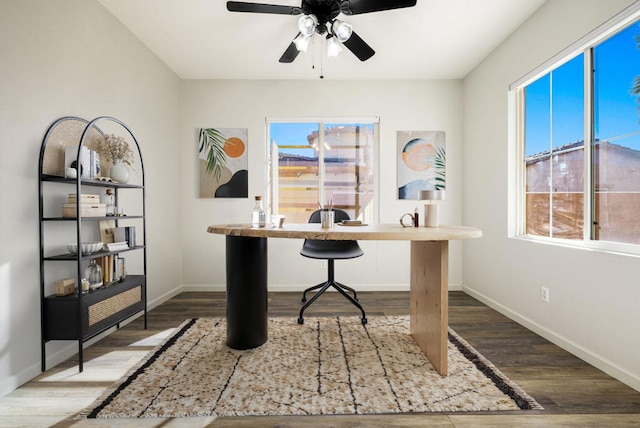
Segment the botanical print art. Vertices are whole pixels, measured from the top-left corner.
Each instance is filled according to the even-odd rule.
[[[199,198],[248,198],[248,157],[247,153],[248,129],[244,128],[199,128],[198,132],[199,154]]]
[[[397,131],[397,157],[398,161],[397,172],[398,199],[419,200],[421,190],[445,190],[445,165],[446,161],[445,132],[441,131]]]

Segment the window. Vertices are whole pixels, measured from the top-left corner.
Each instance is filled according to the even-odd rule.
[[[352,219],[357,219],[367,222],[374,222],[375,202],[374,180],[375,174],[374,152],[377,145],[377,119],[361,119],[336,122],[300,122],[268,120],[269,146],[269,171],[268,210],[273,214],[285,214],[288,223],[306,223],[312,213],[319,205],[328,206],[346,211]]]
[[[594,222],[593,239],[627,243],[640,244],[640,152],[640,132],[638,102],[640,95],[640,24],[634,24],[602,43],[594,47],[594,140],[592,148],[593,158],[592,164],[593,172],[594,197],[593,218]]]
[[[583,239],[584,172],[583,133],[584,127],[583,56],[580,55],[542,77],[525,88],[525,128],[526,214],[526,234],[572,239]]]
[[[631,21],[639,17],[637,9],[618,21],[616,30],[608,32],[607,37],[590,35],[591,40],[580,40],[580,47],[553,59],[553,66],[538,70],[511,86],[517,100],[515,104],[520,154],[519,230],[519,235],[595,243],[604,241],[617,244],[640,244],[640,163],[640,23]]]

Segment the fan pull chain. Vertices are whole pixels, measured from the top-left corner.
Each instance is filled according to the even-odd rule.
[[[324,52],[323,49],[322,44],[324,37],[321,37],[320,57],[320,74],[319,78],[322,79],[324,79],[323,70],[323,57],[322,53]]]
[[[312,70],[315,70],[315,39],[316,39],[315,35],[312,39]]]

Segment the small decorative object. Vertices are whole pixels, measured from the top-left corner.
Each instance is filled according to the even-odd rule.
[[[278,228],[282,228],[284,223],[285,217],[284,215],[275,215],[273,216],[272,217],[272,222],[274,226]]]
[[[252,227],[266,227],[266,214],[263,208],[262,203],[262,196],[255,196],[255,205],[252,211]]]
[[[96,264],[96,260],[94,258],[87,267],[84,272],[85,276],[89,283],[89,289],[95,289],[100,287],[103,285],[102,268]]]
[[[65,177],[74,179],[77,178],[77,172],[76,168],[68,167],[66,167],[65,170]]]
[[[54,283],[54,294],[57,296],[64,296],[69,295],[74,293],[75,289],[75,280],[72,278],[65,278],[67,279],[56,280]]]
[[[117,261],[117,268],[116,268],[118,280],[122,281],[126,278],[125,263],[125,258],[119,257]]]
[[[111,189],[107,189],[106,192],[105,196],[106,214],[108,216],[113,216],[116,214],[115,205],[115,197],[113,194],[113,190]]]
[[[445,190],[428,190],[420,192],[420,199],[428,201],[428,203],[424,205],[424,222],[426,227],[439,227],[439,219],[438,204],[432,202],[445,199]]]
[[[90,150],[84,146],[79,149],[78,146],[69,146],[64,148],[64,158],[65,174],[67,167],[76,169],[76,175],[79,170],[81,178],[90,178],[90,173],[91,167],[90,163],[91,159]]]
[[[132,164],[134,158],[134,154],[129,145],[123,137],[112,134],[106,134],[99,140],[98,147],[99,152],[104,156],[104,160],[108,162],[112,162],[113,166],[111,167],[110,176],[114,181],[122,183],[127,183],[130,175],[128,165]]]
[[[400,219],[400,223],[402,227],[414,227],[414,215],[410,213],[406,213],[402,215]]]
[[[86,255],[86,254],[90,254],[100,250],[103,248],[103,243],[100,241],[96,242],[90,242],[81,244],[82,253]],[[78,254],[78,247],[77,243],[67,244],[67,249],[69,253],[74,254]]]
[[[320,212],[321,216],[321,227],[324,228],[333,228],[334,224],[335,213],[332,209],[326,210],[328,209],[324,209]]]
[[[89,290],[90,283],[89,282],[86,278],[83,277],[81,280],[81,289],[82,293],[87,293]]]
[[[129,169],[125,163],[120,160],[116,160],[111,168],[110,173],[110,177],[115,181],[123,184],[128,182],[130,176]]]

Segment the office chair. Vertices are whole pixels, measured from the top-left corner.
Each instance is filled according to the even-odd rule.
[[[362,315],[362,323],[366,325],[367,319],[363,307],[359,304],[356,291],[351,288],[334,280],[334,260],[339,259],[349,259],[362,256],[364,253],[356,241],[328,240],[319,240],[305,239],[300,254],[305,257],[317,259],[326,259],[328,262],[328,276],[327,281],[306,289],[303,293],[302,302],[305,303],[301,309],[298,321],[299,325],[304,323],[303,314],[306,309],[321,295],[330,287],[334,288],[361,311]],[[339,222],[343,220],[349,220],[349,215],[343,210],[334,209],[334,222]],[[317,210],[310,215],[309,223],[321,223],[320,210]],[[320,289],[307,301],[306,296],[307,292]],[[353,297],[346,292],[348,291],[353,293]]]

